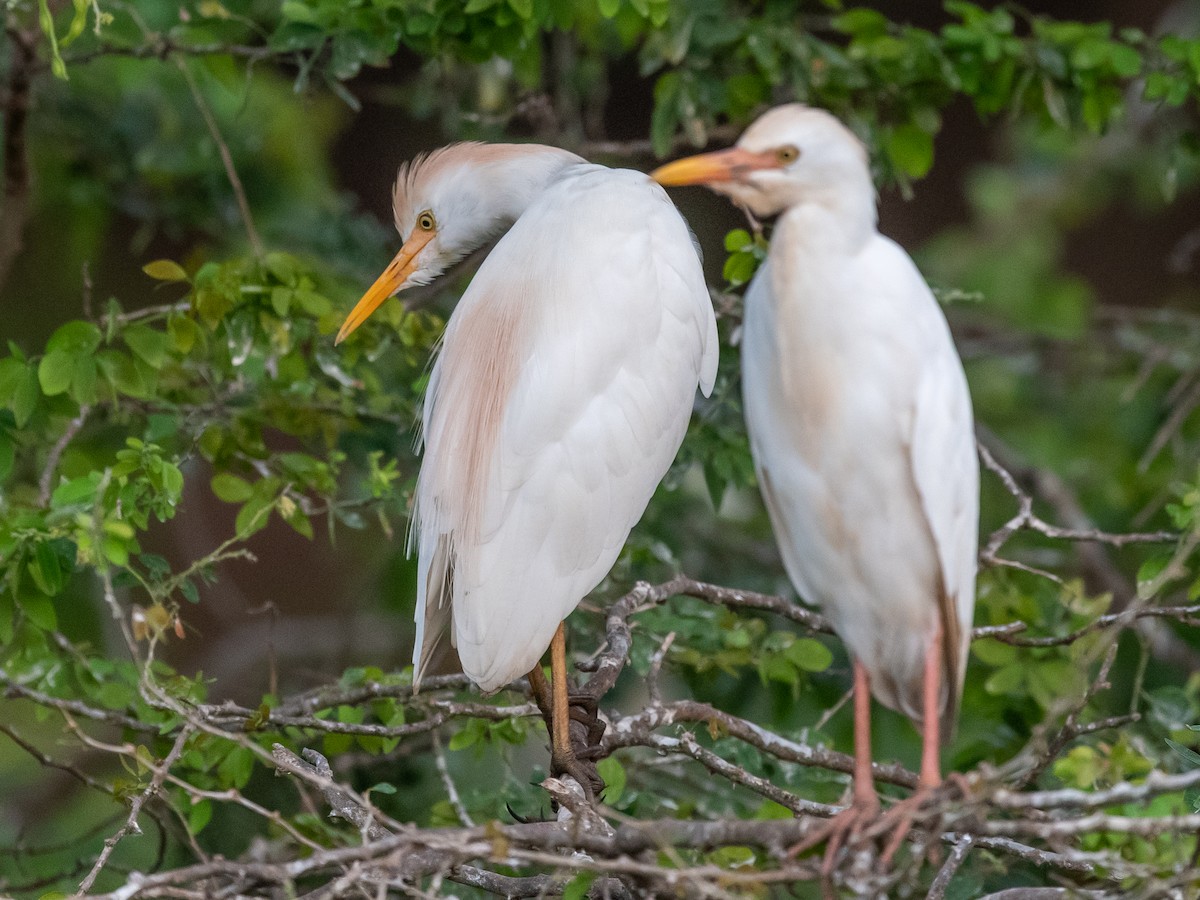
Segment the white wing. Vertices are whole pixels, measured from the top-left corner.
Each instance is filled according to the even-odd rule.
[[[939,320],[940,328],[933,330],[917,390],[911,452],[914,477],[936,545],[948,608],[943,611],[944,627],[955,651],[951,657],[953,677],[947,711],[951,721],[961,692],[968,654],[973,620],[978,547],[979,474],[972,409],[965,375],[944,320]],[[928,303],[937,303],[930,293]]]
[[[572,168],[530,206],[484,262],[451,319],[431,383],[425,423],[426,453],[417,488],[418,572],[418,639],[413,661],[421,672],[452,606],[452,632],[465,672],[486,691],[495,690],[534,667],[560,622],[606,574],[671,462],[686,431],[698,382],[708,393],[715,375],[717,347],[715,319],[698,259],[683,221],[662,190],[642,174],[584,165]]]
[[[875,235],[853,254],[807,229],[798,235],[785,216],[777,228],[768,263],[747,293],[743,356],[743,391],[751,445],[764,495],[788,573],[803,598],[822,607],[854,656],[867,666],[877,698],[915,718],[921,717],[921,674],[930,636],[949,612],[943,599],[953,590],[958,607],[945,631],[957,637],[968,631],[972,594],[977,477],[961,449],[971,444],[969,397],[944,319],[912,261],[893,242]],[[957,686],[964,656],[956,639],[947,663]]]

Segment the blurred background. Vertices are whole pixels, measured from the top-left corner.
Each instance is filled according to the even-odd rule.
[[[1044,83],[1005,90],[1013,105],[987,108],[987,84],[1014,76],[999,63],[957,90],[918,68],[896,81],[881,45],[868,43],[871,20],[833,25],[840,3],[662,3],[666,25],[653,26],[629,3],[612,16],[579,13],[572,26],[514,37],[503,29],[424,36],[418,16],[449,22],[442,4],[346,4],[139,0],[98,5],[107,20],[96,38],[91,20],[62,52],[70,79],[53,78],[44,46],[35,51],[26,127],[30,175],[21,249],[0,267],[0,336],[30,356],[68,319],[101,318],[113,297],[126,313],[186,298],[189,285],[150,279],[141,268],[155,259],[177,260],[188,272],[253,250],[221,153],[228,152],[263,247],[302,259],[338,320],[399,246],[391,221],[390,188],[398,165],[418,153],[458,139],[537,140],[569,147],[596,161],[647,170],[665,156],[729,144],[758,108],[795,97],[828,106],[851,123],[872,149],[880,187],[880,228],[912,253],[944,303],[969,375],[982,429],[1015,472],[1052,472],[1070,491],[1067,506],[1040,507],[1051,520],[1119,531],[1163,527],[1174,487],[1195,475],[1199,402],[1200,193],[1195,104],[1148,102],[1136,78],[1090,113],[1078,66],[1058,77],[1044,59]],[[351,666],[399,670],[411,660],[414,571],[404,552],[404,489],[415,471],[411,409],[397,408],[388,419],[332,439],[362,473],[373,450],[400,459],[399,491],[384,512],[346,513],[338,527],[303,533],[276,516],[244,544],[253,557],[217,561],[180,613],[187,638],[168,642],[160,655],[184,676],[204,676],[208,699],[256,706],[261,698],[329,683]],[[580,651],[594,649],[599,608],[640,579],[682,572],[724,584],[790,594],[749,470],[737,411],[736,354],[727,353],[719,392],[618,567],[574,622]],[[673,684],[745,714],[757,708],[783,730],[808,728],[847,688],[847,663],[835,641],[835,664],[801,691],[734,656],[714,666],[703,644],[680,657]],[[181,453],[184,488],[176,515],[147,529],[140,547],[181,570],[235,534],[238,508],[213,494],[211,454]],[[0,739],[0,844],[24,841],[80,803],[76,782]],[[1024,3],[1014,30],[1024,40],[1040,19],[1111,24],[1111,35],[1200,35],[1200,3],[1193,0]],[[970,679],[967,703],[997,713],[978,733],[966,720],[952,754],[959,765],[1003,757],[1045,706],[1038,684],[998,686],[988,678],[1009,662],[992,658]],[[1151,552],[1138,546],[1096,555],[1029,536],[1018,544],[1023,561],[1059,573],[1079,596],[1128,602]],[[1175,703],[1176,726],[1195,711],[1197,636],[1183,628],[1166,639],[1159,664],[1146,667],[1134,645],[1120,659],[1126,676]],[[980,625],[1039,614],[1063,604],[1059,586],[1023,573],[993,569],[981,583]],[[704,248],[709,283],[722,295],[729,291],[723,235],[747,224],[728,204],[698,188],[674,194]],[[62,633],[116,653],[121,634],[87,579],[76,579],[56,603]],[[809,54],[804,72],[772,80],[769,67],[799,65],[777,48],[772,62],[753,57],[755,28],[817,34],[830,55]],[[964,16],[938,2],[853,5],[887,15],[891,34],[938,33]],[[7,3],[4,67],[10,77],[36,24],[37,3]],[[411,384],[419,379],[427,349],[418,342],[398,364],[395,345],[354,361]],[[900,717],[882,715],[877,739],[894,757],[915,760],[916,736]],[[435,321],[449,314],[468,269],[415,300]],[[1014,514],[1014,502],[994,478],[985,478],[984,534]],[[272,453],[299,449],[304,441],[269,428],[263,440]],[[843,712],[820,732],[848,749],[849,719]],[[0,713],[38,734],[28,710],[0,699]],[[410,780],[426,784],[416,806],[435,803],[426,768],[414,761]],[[646,620],[646,651],[679,622]],[[66,475],[86,472],[87,447],[63,455]],[[42,3],[63,31],[74,15],[71,3]],[[736,340],[738,308],[731,299],[721,328],[726,341]],[[313,47],[317,28],[360,36]],[[117,436],[97,424],[91,448]],[[613,702],[637,704],[636,685]]]

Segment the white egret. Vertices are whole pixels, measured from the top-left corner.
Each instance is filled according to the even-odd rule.
[[[404,246],[346,319],[336,340],[341,341],[389,297],[411,285],[427,283],[470,252],[501,235],[451,315],[427,389],[423,420],[424,455],[417,486],[414,519],[418,569],[414,688],[446,631],[457,648],[464,672],[485,692],[493,692],[527,672],[544,713],[550,707],[553,772],[571,774],[591,791],[569,743],[564,619],[606,575],[678,450],[687,428],[698,385],[707,396],[715,378],[718,348],[714,313],[690,230],[664,191],[643,173],[594,165],[563,149],[536,145],[461,143],[421,156],[400,170],[393,196],[394,218]],[[552,651],[552,696],[547,690],[539,662],[548,645]]]
[[[861,833],[881,812],[871,771],[870,696],[922,723],[923,743],[918,790],[888,818],[896,826],[884,858],[893,854],[920,804],[940,781],[938,741],[952,730],[965,672],[975,595],[979,482],[969,390],[945,318],[919,271],[902,248],[876,231],[875,193],[864,146],[829,113],[793,103],[770,110],[748,128],[733,149],[681,159],[651,173],[663,185],[704,184],[759,217],[778,215],[767,258],[746,292],[742,355],[744,409],[758,480],[788,575],[803,599],[820,606],[850,650],[854,665],[855,763],[851,805],[804,846],[828,837],[826,872],[842,842]]]

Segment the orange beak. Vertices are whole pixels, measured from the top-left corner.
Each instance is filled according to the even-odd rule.
[[[435,232],[415,228],[412,234],[384,271],[354,307],[342,325],[335,339],[335,345],[341,342],[356,329],[387,299],[401,290],[416,267],[416,259],[419,253],[432,238]]]
[[[773,152],[769,151],[756,153],[735,147],[730,149],[697,155],[666,164],[650,173],[650,177],[663,186],[681,186],[740,180],[750,173],[759,170],[782,167]]]

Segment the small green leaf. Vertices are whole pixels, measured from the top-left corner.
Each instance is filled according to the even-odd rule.
[[[86,502],[91,505],[95,500],[96,491],[101,475],[97,472],[93,472],[88,475],[62,482],[51,494],[51,507],[57,509]]]
[[[255,496],[240,509],[235,521],[235,528],[239,535],[244,538],[256,533],[267,525],[270,511],[275,505],[274,497],[263,497]]]
[[[165,333],[144,325],[133,325],[122,334],[126,343],[135,354],[153,368],[158,370],[165,363],[170,348],[171,338]]]
[[[53,351],[44,356],[39,364],[37,376],[43,393],[48,396],[55,396],[66,392],[70,386],[74,371],[75,360],[74,356],[66,351]]]
[[[1166,742],[1177,755],[1192,768],[1200,767],[1200,754],[1193,750],[1177,742],[1166,738]]]
[[[756,854],[752,848],[745,846],[726,846],[718,849],[709,854],[709,859],[715,864],[724,868],[736,868],[753,865],[756,859]]]
[[[252,485],[244,479],[230,473],[222,473],[216,475],[212,478],[211,485],[212,491],[218,498],[227,503],[242,503],[250,499],[254,493]]]
[[[726,234],[724,241],[724,245],[726,250],[731,253],[736,252],[749,246],[752,242],[752,238],[749,232],[744,229],[733,229]]]
[[[212,816],[212,805],[210,800],[204,799],[192,805],[188,813],[187,819],[189,831],[194,835],[199,834],[209,822]]]
[[[52,14],[49,8],[48,0],[38,0],[39,24],[49,43],[51,62],[51,70],[54,76],[63,80],[68,80],[68,76],[65,63],[61,57]]]
[[[11,437],[6,431],[0,430],[0,480],[3,480],[10,473],[15,460],[15,447]]]
[[[453,751],[462,750],[475,744],[479,738],[479,732],[469,728],[464,728],[453,735],[448,743],[448,750]]]
[[[906,123],[893,128],[888,135],[886,143],[888,154],[896,167],[910,177],[917,178],[923,177],[931,168],[933,160],[933,135],[914,124]]]
[[[34,582],[43,593],[50,596],[56,595],[61,591],[63,584],[63,578],[58,558],[50,544],[43,540],[35,545],[34,557],[29,564],[29,572]]]
[[[56,329],[47,342],[46,349],[48,353],[56,351],[63,351],[73,356],[83,354],[92,353],[98,348],[102,340],[103,336],[99,328],[90,322],[76,320],[68,322]]]
[[[592,871],[582,871],[575,875],[563,888],[562,900],[584,900],[590,888],[597,878],[599,873]]]
[[[597,763],[597,771],[605,783],[604,802],[609,805],[614,805],[618,803],[624,791],[627,781],[627,775],[623,766],[615,756],[609,756]]]
[[[94,357],[87,355],[76,357],[73,368],[69,396],[81,405],[91,404],[96,401],[97,373],[97,366]]]
[[[49,597],[39,594],[27,593],[19,597],[18,604],[24,613],[35,626],[48,631],[57,629],[57,618],[54,607]]]
[[[176,350],[181,354],[186,354],[190,352],[200,332],[199,327],[194,320],[185,315],[178,315],[171,318],[168,325],[168,332]]]
[[[151,262],[142,267],[143,272],[155,280],[170,282],[188,281],[187,272],[176,262],[166,259],[160,259]]]
[[[218,766],[218,775],[224,785],[240,789],[246,785],[253,771],[254,759],[252,751],[245,747],[238,746],[231,749]]]

